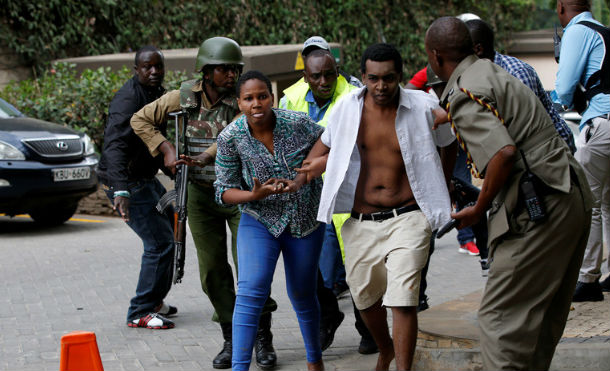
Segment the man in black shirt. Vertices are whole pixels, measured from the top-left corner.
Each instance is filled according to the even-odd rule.
[[[132,327],[142,327],[154,329],[174,328],[174,323],[165,317],[177,313],[177,309],[164,303],[163,300],[171,288],[173,249],[173,232],[170,218],[157,212],[155,206],[166,190],[155,177],[159,169],[163,167],[163,156],[151,157],[146,146],[133,131],[130,122],[132,115],[144,106],[162,96],[165,91],[162,86],[165,72],[163,54],[154,46],[146,46],[137,51],[134,64],[135,75],[118,91],[110,104],[107,123],[104,135],[104,146],[99,168],[99,175],[105,191],[113,206],[133,231],[142,239],[144,248],[136,294],[131,300],[127,316],[127,326]]]

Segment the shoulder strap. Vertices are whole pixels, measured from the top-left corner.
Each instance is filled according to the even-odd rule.
[[[585,90],[585,96],[587,100],[591,100],[596,95],[602,93],[610,93],[610,58],[607,57],[607,46],[610,45],[610,29],[604,26],[588,21],[581,21],[576,23],[587,27],[598,33],[602,39],[606,52],[603,59],[601,69],[592,74],[586,82]]]
[[[193,88],[200,80],[189,80],[181,83],[180,90],[180,104],[181,108],[186,109],[195,109],[200,107],[201,101],[200,102],[201,97],[192,90]]]

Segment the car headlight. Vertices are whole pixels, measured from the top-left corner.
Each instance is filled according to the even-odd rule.
[[[25,155],[19,150],[15,147],[5,142],[1,141],[0,142],[0,160],[25,160]]]
[[[84,155],[89,156],[87,155],[92,155],[95,153],[95,149],[94,144],[90,137],[86,134],[81,138],[84,146]]]

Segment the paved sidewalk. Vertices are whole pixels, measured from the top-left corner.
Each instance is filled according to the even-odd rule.
[[[560,344],[565,344],[576,343],[583,344],[604,343],[610,345],[610,306],[608,303],[610,300],[610,293],[605,292],[603,302],[594,302],[572,303],[572,307],[568,319]]]
[[[213,310],[200,288],[193,242],[188,239],[186,272],[183,283],[173,287],[166,301],[179,308],[175,329],[167,330],[132,329],[125,326],[125,313],[137,279],[141,252],[141,243],[135,234],[117,218],[91,217],[83,215],[57,228],[38,228],[29,219],[0,217],[0,254],[2,258],[0,276],[0,370],[14,371],[37,370],[59,370],[60,339],[63,334],[78,330],[95,332],[105,370],[212,370],[211,361],[222,345],[220,327],[211,321]],[[428,294],[431,306],[457,299],[482,288],[484,284],[477,258],[458,253],[454,231],[438,242],[430,269]],[[305,354],[296,318],[286,295],[283,267],[280,259],[271,291],[280,306],[273,316],[274,344],[278,354],[278,370],[305,370]],[[354,319],[349,298],[342,298],[339,303],[346,317],[336,334],[334,343],[323,355],[328,370],[371,370],[376,362],[376,355],[362,356],[357,353],[359,337],[353,325]],[[587,317],[589,312],[604,308],[604,322],[608,324],[608,298],[605,302],[577,306],[574,316],[577,320]],[[601,328],[601,323],[590,328]],[[592,330],[583,329],[582,334]]]

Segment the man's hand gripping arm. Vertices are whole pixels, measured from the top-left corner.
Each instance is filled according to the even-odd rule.
[[[326,166],[330,149],[323,143],[321,139],[318,139],[314,145],[306,158],[303,162],[300,168],[296,168],[298,175],[294,180],[296,188],[294,191],[298,190],[303,184],[311,182],[314,179],[322,175],[326,169]]]

